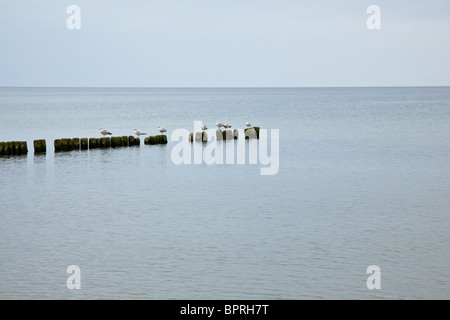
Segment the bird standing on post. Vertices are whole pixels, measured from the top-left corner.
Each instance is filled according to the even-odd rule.
[[[221,127],[224,127],[224,124],[218,121],[216,121],[216,125],[219,129],[219,131]]]
[[[164,127],[160,126],[158,126],[159,130],[162,136],[162,132],[163,133],[167,131]]]
[[[134,133],[139,137],[141,135],[148,135],[146,133],[138,131],[137,129],[134,129]]]
[[[103,136],[108,135],[112,135],[112,133],[107,130],[106,130],[102,128],[99,129],[100,132]]]

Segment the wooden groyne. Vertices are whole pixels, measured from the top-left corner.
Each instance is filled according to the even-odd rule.
[[[108,148],[125,147],[140,146],[141,142],[140,138],[132,136],[118,136],[116,137],[86,138],[63,138],[54,140],[54,152],[60,152],[84,150]],[[0,156],[19,155],[26,155],[28,152],[27,141],[12,141],[10,142],[0,142]],[[156,136],[152,136],[145,138],[144,142],[146,145],[163,144],[167,144],[168,140],[166,135],[158,135]],[[44,154],[47,150],[46,140],[42,139],[33,141],[34,151],[35,154]]]
[[[116,137],[86,138],[64,138],[54,140],[54,151],[59,152],[79,150],[85,150],[101,148],[110,148],[123,147],[140,146],[141,142],[140,139],[133,136],[118,136]],[[0,156],[19,155],[26,155],[28,152],[27,141],[11,141],[9,142],[0,142]],[[239,129],[232,130],[216,130],[216,141],[239,139]],[[166,135],[158,135],[154,136],[149,136],[144,139],[144,145],[168,144],[168,140]],[[47,149],[46,140],[41,139],[33,141],[34,153],[39,154],[46,153]],[[190,132],[189,139],[190,142],[208,142],[208,132],[196,132],[195,135]],[[244,130],[245,139],[259,139],[259,135],[260,127],[252,127]]]
[[[147,145],[165,144],[169,143],[168,142],[167,137],[166,135],[157,135],[155,136],[150,136],[145,138],[144,140],[144,144]]]
[[[27,142],[25,141],[12,141],[8,142],[0,142],[0,156],[21,155],[26,155],[28,152]]]

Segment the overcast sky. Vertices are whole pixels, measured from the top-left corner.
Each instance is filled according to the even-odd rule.
[[[270,87],[365,86],[417,86],[450,85],[450,0],[424,0],[323,0],[313,1],[291,0],[132,0],[124,1],[102,0],[0,0],[0,86],[112,86],[165,87]],[[77,4],[81,10],[81,30],[69,30],[66,25],[68,5]],[[369,30],[366,25],[368,6],[373,4],[381,7],[381,30]]]

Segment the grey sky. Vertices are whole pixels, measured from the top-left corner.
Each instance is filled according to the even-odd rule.
[[[156,87],[325,86],[379,86],[450,85],[450,0],[421,1],[417,0],[373,0],[369,1],[353,0],[336,1],[332,0],[305,1],[297,0],[136,0],[132,1],[82,0],[0,0],[0,86],[149,86]],[[370,30],[366,27],[367,7],[373,3],[381,7],[381,30]],[[81,30],[69,30],[66,26],[67,15],[66,8],[73,3],[81,8]]]

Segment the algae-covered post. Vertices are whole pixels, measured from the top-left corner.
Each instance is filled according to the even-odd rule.
[[[129,145],[130,147],[135,145],[135,138],[134,136],[130,136],[128,137]]]
[[[19,141],[14,141],[13,144],[13,154],[16,155],[20,155],[21,153],[21,146]]]
[[[128,136],[122,136],[121,139],[122,140],[122,144],[123,146],[127,146],[128,147],[129,145]]]
[[[41,153],[41,140],[34,140],[33,143],[34,148],[34,152],[35,154],[40,153]]]
[[[106,148],[111,147],[111,139],[108,137],[102,137],[101,139],[100,137],[99,143],[99,147],[102,148]]]
[[[69,151],[73,150],[73,140],[68,138],[63,138],[65,139],[61,139],[62,147],[63,151]]]
[[[144,139],[144,144],[147,145],[165,144],[167,144],[168,140],[166,135],[158,135],[156,136],[149,136]]]
[[[12,141],[8,142],[0,142],[0,156],[19,155],[26,155],[28,152],[27,142],[25,141]]]
[[[9,155],[13,154],[13,151],[12,142],[6,142],[4,143],[5,151],[5,155]]]
[[[42,153],[46,153],[46,141],[44,140],[35,140],[33,141],[34,147],[34,153],[37,154]]]
[[[118,147],[122,146],[121,139],[121,137],[111,137],[111,147]]]
[[[28,152],[27,142],[26,141],[22,141],[18,143],[20,143],[20,154],[22,155],[26,155]]]
[[[57,152],[61,152],[62,150],[62,146],[61,139],[55,139],[54,142],[54,151]]]
[[[20,146],[20,153],[18,154],[22,155],[26,155],[28,152],[27,142],[25,141],[21,141],[19,142]]]
[[[13,155],[14,153],[14,147],[13,142],[6,142],[6,151],[7,155]]]
[[[88,148],[88,139],[86,138],[81,138],[80,141],[81,146],[81,150],[87,150]]]
[[[72,150],[80,150],[80,139],[78,138],[72,138]]]
[[[41,142],[41,152],[46,152],[46,140],[42,139]]]
[[[111,140],[111,146],[114,147],[128,147],[128,136],[119,136],[117,137],[112,137]]]
[[[94,149],[99,147],[99,138],[89,138],[89,149]]]

